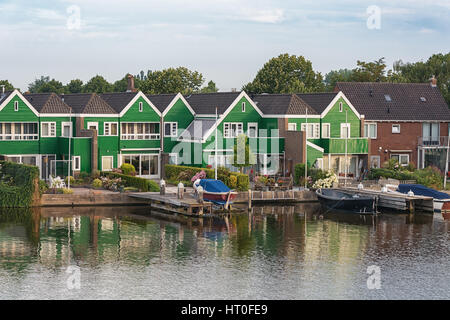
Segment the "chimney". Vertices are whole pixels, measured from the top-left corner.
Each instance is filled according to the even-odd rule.
[[[238,90],[235,88],[231,88],[231,92],[236,92]]]
[[[437,80],[434,75],[433,75],[431,79],[430,78],[430,83],[431,87],[437,87]]]
[[[125,92],[136,92],[136,90],[134,84],[134,79],[133,75],[129,74],[128,74],[127,78],[128,80],[127,91]]]

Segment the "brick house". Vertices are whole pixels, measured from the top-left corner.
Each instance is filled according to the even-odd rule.
[[[423,168],[432,165],[444,170],[449,134],[450,110],[436,84],[436,79],[433,78],[430,83],[374,83],[340,82],[336,84],[335,91],[342,91],[361,115],[365,114],[364,125],[364,136],[369,137],[369,167],[378,167],[391,158],[397,159],[401,165],[405,166],[412,163],[419,168]]]

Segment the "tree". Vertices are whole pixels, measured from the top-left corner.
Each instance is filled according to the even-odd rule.
[[[214,93],[219,91],[219,90],[216,86],[215,82],[213,82],[212,80],[208,82],[208,85],[202,88],[201,87],[200,93]]]
[[[240,172],[243,173],[243,168],[248,167],[256,163],[256,158],[254,154],[250,149],[248,142],[248,137],[244,134],[240,134],[236,140],[236,144],[234,147],[233,166],[240,168]]]
[[[317,73],[313,70],[311,62],[302,56],[298,56],[286,54],[282,54],[277,57],[270,59],[258,72],[254,80],[243,87],[243,90],[252,93],[292,93],[315,92],[323,91],[325,86],[322,81],[322,76],[318,71]]]
[[[29,84],[28,87],[28,91],[32,93],[35,93],[39,92],[39,88],[41,87],[46,83],[50,81],[50,77],[48,76],[42,76],[38,79],[35,79],[35,81]]]
[[[0,89],[2,85],[3,87],[4,85],[5,91],[10,91],[14,90],[14,86],[7,80],[6,79],[4,80],[0,80]]]
[[[353,69],[351,77],[352,81],[361,82],[382,82],[387,80],[386,73],[386,65],[384,61],[384,57],[372,62],[366,62],[358,60],[357,63],[357,68]]]
[[[49,76],[42,76],[38,79],[35,79],[35,81],[29,84],[28,91],[32,93],[43,93],[52,92],[57,93],[59,94],[64,93],[64,88],[63,83],[52,78],[51,81]]]
[[[71,80],[65,87],[65,93],[79,93],[83,92],[83,81],[79,79],[73,79],[75,80]]]
[[[128,85],[128,74],[126,74],[123,78],[114,82],[112,86],[113,88],[113,92],[126,92]],[[134,84],[136,89],[139,89],[142,81],[140,80],[140,76],[138,75],[137,74],[134,78]],[[142,73],[144,72],[142,71],[141,71]]]
[[[204,81],[203,75],[196,71],[192,71],[184,67],[179,67],[177,68],[171,68],[158,71],[148,71],[146,79],[141,84],[139,89],[145,93],[152,94],[177,93],[180,92],[183,94],[188,94],[199,90]]]
[[[340,69],[338,70],[333,70],[326,74],[325,77],[324,82],[327,91],[333,91],[337,82],[347,82],[351,81],[353,72],[353,70],[345,69]]]
[[[87,93],[101,93],[112,92],[113,87],[112,86],[105,78],[99,75],[96,75],[88,81],[84,87],[84,92]]]

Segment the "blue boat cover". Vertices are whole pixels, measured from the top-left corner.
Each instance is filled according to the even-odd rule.
[[[419,184],[399,184],[397,191],[406,194],[411,190],[416,195],[427,196],[432,197],[435,199],[449,199],[450,195],[424,186]]]
[[[209,179],[201,179],[199,185],[202,186],[203,190],[207,192],[212,192],[216,193],[225,192],[229,192],[230,190],[223,182],[219,180]]]

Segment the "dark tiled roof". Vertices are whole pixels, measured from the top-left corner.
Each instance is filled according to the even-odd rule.
[[[297,94],[297,96],[307,103],[310,106],[319,114],[320,114],[325,110],[335,97],[336,97],[337,93],[303,93],[301,94]]]
[[[250,96],[257,106],[264,114],[275,115],[302,115],[306,114],[306,110],[308,110],[308,114],[318,114],[315,110],[304,101],[294,94],[259,94],[257,95],[252,95]]]
[[[170,103],[175,97],[178,94],[159,94],[157,95],[146,95],[148,99],[152,102],[161,113],[165,110]]]
[[[24,94],[24,96],[33,107],[40,113],[69,113],[71,109],[69,105],[62,101],[62,100],[57,94],[53,93],[32,93],[28,94]]]
[[[215,114],[215,108],[218,107],[218,114],[223,114],[225,111],[238,96],[239,96],[240,92],[220,92],[216,93],[212,93],[194,94],[184,96],[187,101],[190,105],[196,114]]]
[[[101,98],[108,104],[118,113],[120,113],[130,102],[137,94],[137,92],[121,92],[117,93],[105,93],[100,95]]]
[[[371,120],[414,120],[418,121],[423,120],[450,120],[450,113],[449,108],[442,95],[437,87],[433,87],[428,83],[381,83],[377,82],[373,83],[367,82],[338,82],[335,89],[343,92],[360,114],[365,115],[366,119]],[[387,101],[386,94],[390,97],[391,101]]]
[[[65,103],[67,103],[72,109],[74,113],[85,114],[117,114],[117,112],[97,94],[93,93],[88,93],[84,94],[83,93],[79,94],[66,94],[63,98]]]
[[[4,99],[5,101],[13,91],[5,91],[5,93],[4,94],[0,93],[0,104],[3,103]]]

